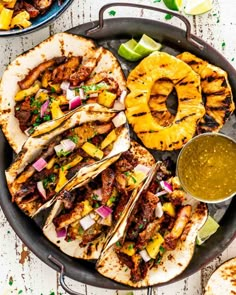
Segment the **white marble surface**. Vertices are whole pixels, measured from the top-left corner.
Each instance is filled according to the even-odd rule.
[[[6,294],[49,295],[53,295],[66,294],[58,282],[58,274],[42,262],[33,254],[22,243],[6,220],[3,213],[0,208],[0,295]],[[0,76],[7,64],[19,54],[27,50],[54,33],[64,31],[80,24],[93,20],[97,20],[99,8],[104,4],[112,2],[108,0],[75,0],[66,12],[49,27],[22,37],[0,39]],[[236,2],[229,0],[220,1],[214,0],[214,10],[201,16],[193,17],[188,17],[192,25],[194,34],[200,37],[209,43],[218,50],[236,67],[236,20],[235,16],[236,8]],[[198,272],[186,279],[170,285],[154,289],[154,294],[159,295],[200,295],[210,275],[216,267],[224,261],[232,257],[236,256],[236,241],[234,241],[223,253],[208,265]],[[80,293],[89,295],[98,294],[110,295],[117,294],[117,291],[111,290],[100,289],[67,279],[67,282],[70,287]],[[164,16],[153,12],[143,11],[136,9],[115,8],[116,13],[115,17],[128,16],[138,16],[146,18],[158,19],[166,22]],[[132,1],[128,1],[143,4],[164,7],[163,3],[152,0],[142,0]],[[134,291],[134,295],[143,295],[147,293],[146,290],[138,291]],[[180,26],[179,22],[173,18],[167,22],[169,23]],[[110,17],[108,13],[109,9],[106,13],[106,17]],[[124,294],[127,292],[122,292],[118,294]]]

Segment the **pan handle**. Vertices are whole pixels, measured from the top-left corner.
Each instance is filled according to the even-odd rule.
[[[64,279],[65,275],[65,268],[63,264],[57,259],[54,256],[50,255],[48,257],[49,260],[60,268],[60,274],[59,279],[61,287],[69,294],[72,295],[85,295],[80,293],[79,293],[70,289],[66,284]]]
[[[86,31],[86,35],[90,35],[103,29],[104,25],[104,13],[108,8],[118,6],[128,7],[132,7],[150,10],[156,11],[167,14],[170,14],[180,19],[185,24],[186,28],[186,38],[188,42],[192,44],[199,49],[202,50],[204,49],[204,46],[200,44],[193,39],[192,38],[191,29],[191,25],[187,18],[180,14],[172,11],[156,7],[132,3],[118,3],[114,2],[114,3],[107,4],[102,7],[99,11],[99,18],[98,25],[97,25],[90,29]]]

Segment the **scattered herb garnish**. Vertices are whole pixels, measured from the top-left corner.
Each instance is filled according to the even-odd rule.
[[[169,20],[173,18],[173,15],[171,14],[166,14],[165,17],[166,20]]]
[[[116,246],[121,247],[121,244],[118,240],[116,243]]]
[[[109,12],[110,17],[111,16],[115,16],[116,15],[116,11],[112,10],[110,11]]]
[[[13,278],[14,277],[10,276],[9,281],[9,285],[12,286],[13,284]]]
[[[76,145],[78,143],[79,137],[76,135],[72,136],[67,137],[74,142]]]

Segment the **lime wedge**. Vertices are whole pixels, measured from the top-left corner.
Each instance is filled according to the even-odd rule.
[[[193,15],[197,15],[202,14],[207,12],[213,8],[212,4],[212,0],[187,0],[186,5],[184,10],[186,14]]]
[[[209,215],[205,223],[202,228],[198,231],[196,243],[198,244],[196,245],[201,245],[203,243],[212,235],[216,232],[219,227],[219,224],[210,216]]]
[[[118,53],[119,55],[127,60],[132,61],[136,61],[142,58],[142,56],[134,51],[135,46],[136,48],[137,42],[133,39],[130,40],[125,43],[122,43],[119,48],[118,51]]]
[[[158,43],[148,36],[144,34],[140,40],[134,48],[133,50],[137,53],[141,55],[143,57],[148,55],[154,51],[160,50],[160,49],[162,45],[159,43]]]
[[[163,1],[167,8],[169,8],[171,10],[179,11],[182,5],[182,0],[163,0]],[[193,0],[194,3],[195,0]]]

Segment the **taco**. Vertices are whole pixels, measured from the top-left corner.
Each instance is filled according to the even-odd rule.
[[[86,38],[66,33],[59,33],[46,40],[31,50],[16,58],[8,67],[3,75],[0,87],[0,102],[1,124],[4,133],[14,151],[18,153],[29,135],[33,133],[36,126],[48,121],[57,119],[72,111],[81,105],[86,103],[97,102],[106,107],[113,107],[116,100],[120,110],[122,106],[117,99],[125,89],[125,78],[118,62],[111,52],[101,47],[97,49],[94,42]]]
[[[130,149],[122,154],[115,162],[111,163],[110,160],[104,161],[97,169],[93,171],[94,174],[86,183],[79,177],[73,179],[73,187],[70,181],[60,193],[43,230],[46,237],[68,255],[78,258],[85,259],[98,259],[104,244],[107,239],[116,229],[119,223],[123,218],[135,198],[138,189],[146,177],[151,167],[155,161],[152,155],[144,148],[132,140]]]
[[[97,104],[90,104],[81,108],[59,126],[50,132],[42,132],[43,134],[36,137],[30,137],[25,143],[21,152],[11,166],[6,172],[7,183],[12,196],[12,201],[16,203],[27,215],[32,216],[37,212],[42,205],[54,197],[55,194],[59,193],[65,184],[79,173],[81,169],[89,166],[91,172],[95,163],[102,162],[129,149],[129,134],[124,113],[111,111]],[[47,123],[44,126],[47,131]],[[48,122],[49,125],[53,122]]]
[[[166,282],[172,279],[185,270],[193,255],[197,232],[204,223],[207,217],[207,209],[206,205],[188,197],[180,187],[178,179],[172,175],[163,162],[157,162],[153,175],[150,175],[143,187],[137,195],[135,201],[128,211],[125,218],[120,224],[118,230],[106,244],[98,262],[96,267],[99,273],[111,279],[121,283],[135,287],[143,287]]]

